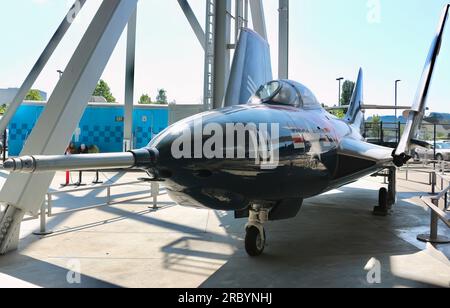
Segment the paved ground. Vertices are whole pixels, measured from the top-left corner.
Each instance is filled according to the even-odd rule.
[[[0,287],[20,286],[41,287],[418,287],[450,287],[450,246],[432,247],[416,242],[416,234],[428,232],[429,214],[417,198],[428,191],[430,187],[415,182],[427,181],[426,175],[416,175],[413,182],[399,181],[399,203],[393,215],[385,218],[371,216],[371,209],[377,202],[379,179],[369,178],[319,197],[306,201],[301,213],[296,219],[267,224],[268,246],[265,255],[258,259],[250,259],[245,254],[243,241],[245,220],[234,220],[231,213],[189,209],[176,206],[161,190],[160,210],[154,211],[148,208],[150,200],[126,201],[136,197],[149,195],[146,184],[112,189],[114,197],[123,203],[55,216],[50,219],[48,225],[55,233],[42,239],[30,234],[38,228],[38,220],[23,223],[20,250],[0,258]],[[96,190],[59,196],[55,201],[55,213],[106,202],[106,192]],[[366,265],[373,257],[381,263],[381,284],[371,286],[367,281]],[[118,182],[134,181],[141,174],[103,174],[103,178]],[[70,284],[66,281],[71,269],[81,270],[81,284]],[[64,175],[59,173],[51,189],[56,190]],[[450,236],[450,232],[442,226],[441,233]],[[2,181],[6,175],[0,174]]]

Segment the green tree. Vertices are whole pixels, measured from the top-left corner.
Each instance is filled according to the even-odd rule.
[[[93,96],[98,96],[103,97],[105,98],[107,102],[111,103],[116,102],[116,100],[114,96],[112,95],[111,90],[109,86],[104,80],[100,80],[95,90],[94,91]]]
[[[370,128],[371,137],[377,138],[380,137],[381,129],[381,117],[378,115],[374,115],[369,123],[371,124],[371,130]]]
[[[165,89],[159,89],[158,92],[158,94],[156,98],[156,102],[159,104],[166,104],[168,103],[167,92]]]
[[[37,90],[30,90],[26,97],[25,96],[25,100],[32,101],[43,101],[43,99],[39,91]]]
[[[330,113],[335,116],[339,119],[344,119],[344,118],[346,114],[344,109],[337,109],[335,110],[331,110]]]
[[[350,103],[353,92],[355,87],[355,83],[351,81],[347,80],[343,83],[342,89],[341,100],[340,104],[341,103],[343,105],[347,105]]]
[[[146,94],[142,94],[138,103],[139,104],[152,104],[152,101],[150,96]]]

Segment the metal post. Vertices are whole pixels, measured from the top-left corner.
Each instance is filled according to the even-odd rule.
[[[6,129],[3,133],[2,137],[3,141],[3,154],[2,152],[3,158],[3,162],[5,162],[7,157],[6,157],[7,141],[7,134]]]
[[[107,205],[110,205],[111,203],[111,188],[109,185],[107,188]]]
[[[437,136],[437,126],[438,125],[434,124],[434,136],[433,138],[434,142],[433,157],[433,161],[434,171],[436,168],[436,148],[437,144],[436,140]]]
[[[409,160],[406,165],[406,181],[409,181],[409,169],[410,165]]]
[[[400,80],[396,80],[395,83],[395,108],[396,106],[395,112],[395,116],[397,122],[398,119],[398,109],[397,111],[398,103],[398,83],[402,81]]]
[[[47,230],[46,221],[47,212],[46,214],[47,205],[46,202],[43,202],[41,206],[40,213],[40,228],[39,232],[33,232],[33,234],[39,236],[43,236],[48,235],[53,233],[54,232],[50,231]]]
[[[52,211],[53,201],[52,194],[48,193],[47,196],[47,205],[48,217],[51,217],[52,215]]]
[[[73,22],[78,13],[85,4],[86,0],[76,0],[74,4],[64,18],[60,25],[37,61],[28,75],[0,121],[0,131],[5,131],[11,120],[14,116],[31,88],[39,76],[63,38]]]
[[[341,104],[341,100],[342,84],[342,80],[344,80],[344,78],[342,77],[336,79],[338,82],[338,106],[339,106],[343,105]]]
[[[246,19],[245,14],[246,16],[245,9],[244,0],[236,0],[235,3],[235,30],[235,44],[237,44],[239,38],[240,28],[245,27],[246,21]]]
[[[213,108],[214,93],[215,87],[214,69],[215,47],[215,35],[216,11],[215,6],[216,0],[207,0],[206,7],[206,13],[205,36],[205,51],[204,74],[204,105],[206,110]]]
[[[431,173],[432,178],[431,178],[432,180],[432,184],[431,182],[432,189],[431,194],[434,195],[436,194],[436,188],[437,176],[435,171]]]
[[[206,49],[205,42],[205,33],[202,28],[202,27],[198,21],[190,5],[187,0],[178,0],[178,2],[186,17],[190,25],[201,45],[204,50]]]
[[[136,8],[137,0],[109,0],[103,2],[91,23],[68,64],[63,76],[59,81],[52,94],[44,111],[29,138],[21,154],[23,156],[35,154],[44,155],[63,153],[75,130],[96,85],[125,27]],[[25,213],[36,214],[54,177],[54,173],[44,173],[40,174],[10,174],[0,193],[0,200],[7,204],[6,213],[0,222],[0,231],[5,230],[0,238],[0,255],[17,248],[20,231],[20,225]]]
[[[151,193],[153,200],[153,205],[152,209],[155,210],[159,209],[158,204],[158,199],[160,187],[159,183],[155,182],[151,182]]]
[[[100,181],[100,179],[99,170],[96,170],[96,173],[94,181],[91,183],[96,184],[102,184],[103,182],[104,181]]]
[[[450,239],[444,236],[440,236],[438,233],[438,229],[439,217],[437,213],[432,209],[431,212],[430,233],[431,234],[422,234],[417,237],[418,240],[424,242],[435,244],[445,244],[450,243]],[[437,199],[432,201],[435,206],[439,208],[439,199],[438,201]]]
[[[230,41],[231,31],[231,18],[229,13],[231,10],[231,0],[220,0],[216,1],[215,14],[216,18],[215,27],[215,38],[214,74],[214,89],[213,94],[214,98],[213,103],[213,108],[218,109],[222,107],[228,80],[230,69],[230,50],[227,48]]]
[[[289,79],[289,0],[279,0],[279,79]]]
[[[134,98],[135,72],[135,60],[136,38],[137,16],[137,8],[132,15],[128,22],[127,35],[126,68],[125,79],[125,104],[124,127],[124,141],[123,148],[124,152],[134,149],[133,140],[133,120]]]

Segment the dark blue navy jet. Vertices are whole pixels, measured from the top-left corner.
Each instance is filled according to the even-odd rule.
[[[364,118],[363,103],[363,74],[360,70],[348,112],[342,121],[326,111],[307,87],[291,80],[272,80],[269,49],[267,42],[251,30],[242,29],[234,59],[223,109],[209,111],[192,117],[175,124],[153,139],[146,148],[119,154],[106,154],[75,156],[30,156],[8,160],[3,167],[14,172],[52,172],[70,169],[78,170],[132,168],[145,170],[153,180],[163,182],[173,200],[183,206],[229,211],[234,211],[236,218],[247,218],[245,246],[249,256],[258,256],[263,253],[266,241],[264,226],[266,222],[293,218],[298,214],[304,200],[389,169],[389,188],[380,190],[378,213],[386,213],[395,203],[395,170],[411,159],[411,152],[416,143],[415,138],[424,116],[431,80],[439,52],[450,7],[447,5],[432,43],[414,104],[405,115],[408,119],[405,130],[397,149],[386,148],[367,143],[363,135]]]

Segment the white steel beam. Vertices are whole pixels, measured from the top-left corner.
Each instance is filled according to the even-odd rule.
[[[279,79],[289,79],[289,0],[279,0]]]
[[[254,30],[258,33],[266,40],[268,39],[267,32],[265,18],[264,9],[263,5],[262,0],[250,0],[250,6]]]
[[[178,2],[193,30],[195,34],[203,49],[205,50],[206,47],[205,42],[205,33],[202,28],[192,9],[187,0],[178,0]]]
[[[75,18],[84,5],[87,0],[76,0],[74,4],[70,9],[53,36],[45,48],[43,52],[35,64],[12,101],[9,105],[8,109],[0,121],[0,132],[4,132],[28,93],[54,52],[73,22]]]
[[[237,44],[239,36],[240,29],[244,26],[245,21],[244,14],[244,0],[236,0],[235,3],[235,44]]]
[[[43,155],[62,154],[70,141],[85,109],[88,101],[126,25],[135,11],[137,4],[137,0],[104,0],[69,63],[63,75],[52,94],[45,109],[28,140],[21,155],[39,154]],[[0,254],[16,249],[21,220],[26,212],[36,214],[44,201],[44,197],[54,176],[54,172],[45,174],[10,174],[0,193],[0,199],[6,206],[6,210],[3,214],[0,223]]]
[[[216,11],[215,6],[216,0],[206,0],[205,25],[205,44],[204,79],[204,91],[203,102],[206,110],[213,108],[214,90],[214,69],[215,47],[215,27],[216,17],[215,15]]]
[[[135,61],[136,39],[137,17],[137,8],[132,15],[128,23],[127,32],[126,68],[125,77],[125,101],[124,124],[124,143],[123,150],[126,151],[132,150],[134,148],[133,131],[133,121],[134,99],[135,75]]]
[[[228,46],[231,35],[231,0],[216,0],[215,14],[216,19],[215,23],[214,62],[214,74],[213,109],[222,108],[230,70],[230,59],[231,55]]]

